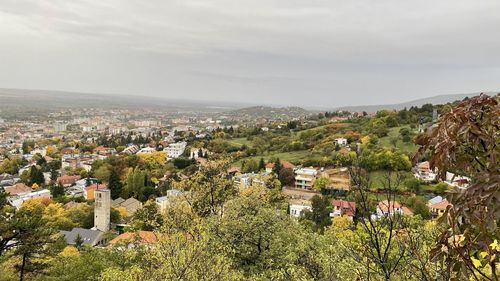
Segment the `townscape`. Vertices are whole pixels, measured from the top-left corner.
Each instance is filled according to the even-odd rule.
[[[295,109],[247,108],[239,110],[201,113],[178,112],[172,117],[144,110],[120,109],[51,112],[46,115],[0,120],[0,280],[17,280],[18,276],[32,280],[380,280],[443,280],[478,277],[495,281],[499,255],[497,215],[493,222],[468,220],[465,234],[454,233],[452,217],[460,212],[461,196],[471,196],[468,192],[482,184],[493,184],[495,189],[486,208],[498,208],[498,131],[499,98],[485,94],[450,103],[372,112],[309,112]],[[476,141],[466,134],[472,127],[485,147],[477,146]],[[279,112],[257,119],[250,114],[256,111]],[[441,137],[445,125],[452,139]],[[469,124],[452,118],[460,113]],[[481,110],[482,118],[473,117],[474,110]],[[480,173],[470,157],[483,167]],[[444,153],[437,145],[448,147]],[[468,251],[465,258],[459,253]]]
[[[383,0],[371,1],[335,0],[0,0],[0,281],[436,281],[500,281],[500,0]]]

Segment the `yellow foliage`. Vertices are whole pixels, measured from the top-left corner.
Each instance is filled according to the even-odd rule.
[[[119,207],[115,209],[121,214],[119,215],[123,218],[124,218],[128,216],[128,215],[127,211],[125,207]]]
[[[51,200],[48,198],[33,198],[35,199],[31,199],[24,202],[23,203],[21,207],[26,210],[31,211],[39,207],[45,208],[47,206],[51,203]]]
[[[49,146],[48,145],[46,154],[51,157],[55,156],[57,152],[57,148],[54,146]]]
[[[350,228],[353,224],[352,219],[346,216],[339,216],[341,217],[337,217],[333,218],[331,227],[342,230],[346,230]]]
[[[36,183],[35,182],[32,186],[32,189],[35,190],[39,188],[39,185]]]
[[[62,252],[61,252],[58,254],[62,257],[73,257],[80,256],[80,254],[77,248],[73,246],[68,246],[64,248]]]

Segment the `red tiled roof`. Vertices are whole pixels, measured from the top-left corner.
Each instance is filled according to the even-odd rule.
[[[420,163],[417,165],[418,170],[429,171],[430,169],[430,163],[427,161]]]
[[[88,191],[89,190],[94,189],[92,190],[103,189],[107,189],[107,185],[105,184],[99,184],[93,183],[95,184],[92,184],[84,188],[84,189]]]
[[[390,204],[388,200],[383,200],[378,203],[378,208],[382,210],[384,212],[389,212],[390,209],[392,213],[393,209],[394,211],[394,208],[401,208],[401,207],[400,203],[396,201],[391,201]]]
[[[158,241],[158,237],[154,232],[148,231],[140,231],[136,232],[127,232],[120,235],[116,237],[108,243],[112,245],[119,243],[129,243],[136,242],[142,244],[150,244],[155,243]]]
[[[18,195],[18,194],[32,191],[32,188],[31,188],[23,183],[17,183],[16,185],[10,186],[4,188],[5,192],[11,195]]]
[[[403,206],[402,209],[403,214],[406,215],[411,215],[409,216],[413,215],[413,211],[407,207],[405,206]]]
[[[71,176],[69,175],[64,175],[59,177],[58,177],[56,181],[59,183],[64,184],[74,183],[80,179],[82,178],[78,175]]]
[[[341,213],[344,215],[350,216],[354,216],[356,211],[356,203],[354,202],[342,200],[332,200],[332,205],[341,209]]]
[[[436,203],[430,206],[431,209],[433,209],[446,210],[447,206],[452,205],[446,200],[448,199],[444,199],[443,201]]]

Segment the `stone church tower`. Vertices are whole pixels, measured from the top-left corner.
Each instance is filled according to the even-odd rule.
[[[109,189],[99,189],[99,186],[95,191],[95,199],[94,222],[94,228],[99,230],[105,232],[109,231],[110,227],[110,218],[111,198]]]

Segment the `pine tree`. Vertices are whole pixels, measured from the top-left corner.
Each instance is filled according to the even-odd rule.
[[[40,185],[44,183],[45,183],[43,172],[35,166],[32,166],[30,170],[30,183],[31,185],[36,183],[36,184]]]
[[[273,172],[278,175],[279,175],[280,172],[283,167],[282,166],[281,162],[279,158],[277,158],[274,164]]]
[[[110,175],[109,178],[108,188],[110,189],[111,193],[111,198],[114,199],[118,198],[120,195],[122,191],[122,185],[120,179],[120,177],[116,169],[111,169]]]
[[[259,165],[258,170],[259,168],[259,171],[265,170],[265,163],[264,158],[260,158]]]
[[[50,187],[50,191],[53,198],[57,198],[63,196],[65,192],[63,185],[60,183],[53,185]]]
[[[77,248],[81,248],[83,244],[84,241],[83,240],[80,234],[77,234],[77,235],[74,241],[75,245]]]

